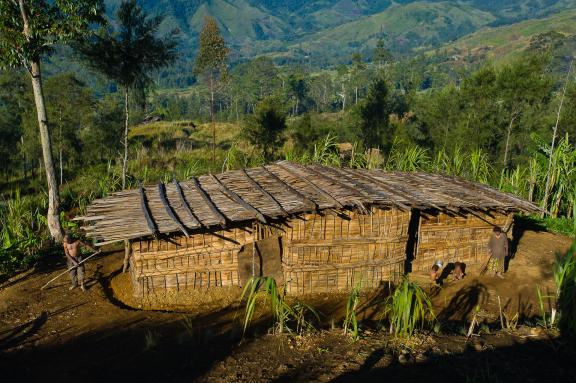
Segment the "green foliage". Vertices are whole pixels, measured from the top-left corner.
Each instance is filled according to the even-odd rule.
[[[46,224],[46,217],[40,213],[45,209],[47,202],[45,199],[36,200],[30,197],[22,197],[20,191],[18,190],[6,201],[0,202],[0,276],[9,275],[15,271],[29,266],[36,260],[39,253],[45,246],[49,240]]]
[[[359,339],[359,326],[358,321],[356,315],[356,311],[360,300],[361,286],[361,280],[351,290],[349,294],[348,298],[346,302],[346,313],[344,321],[343,328],[344,334],[350,333],[354,341]]]
[[[563,336],[573,340],[576,339],[576,249],[576,243],[574,243],[565,255],[557,255],[554,267],[554,277],[557,289],[557,307],[559,311],[559,316],[558,326]]]
[[[116,29],[104,28],[90,38],[78,44],[77,49],[88,65],[125,88],[134,88],[142,90],[151,82],[151,72],[167,65],[176,59],[176,50],[175,30],[161,39],[156,36],[163,19],[162,16],[149,17],[145,11],[137,4],[136,0],[126,0],[121,3],[116,15],[117,19]]]
[[[390,322],[390,328],[395,336],[409,336],[413,335],[415,330],[419,328],[422,329],[431,326],[435,321],[435,317],[430,299],[418,284],[409,280],[408,276],[404,276],[400,284],[395,290],[388,303],[386,313]]]
[[[254,115],[247,118],[244,129],[244,135],[249,142],[259,148],[263,154],[265,161],[271,160],[273,153],[285,142],[284,132],[286,129],[286,117],[281,108],[279,100],[273,97],[269,97],[260,102],[257,107]]]
[[[401,148],[394,144],[387,160],[386,167],[387,169],[394,170],[412,172],[424,170],[428,168],[430,161],[427,149],[417,146],[412,145]]]
[[[102,23],[103,0],[69,0],[41,1],[27,0],[25,1],[0,1],[0,65],[16,67],[23,65],[28,67],[30,61],[39,61],[43,56],[52,52],[54,46],[58,44],[66,44],[83,37],[89,32],[89,28],[92,23]],[[24,13],[28,19],[29,39],[23,33],[25,27],[22,15]],[[20,9],[19,3],[23,5],[23,9]]]
[[[246,296],[246,305],[244,321],[244,334],[252,320],[257,306],[260,300],[265,306],[269,300],[273,321],[273,332],[278,334],[295,331],[301,333],[306,330],[310,330],[314,329],[314,321],[319,322],[319,313],[312,307],[302,302],[297,301],[292,306],[285,300],[285,293],[281,293],[278,288],[276,281],[273,277],[251,277],[246,284],[240,299],[242,301]]]
[[[391,135],[389,117],[391,112],[390,107],[387,101],[388,97],[388,87],[384,79],[378,79],[372,83],[366,99],[359,105],[357,112],[359,120],[359,127],[360,137],[363,142],[365,147],[383,147],[385,152],[389,151],[391,144]]]
[[[207,16],[204,21],[204,26],[200,34],[200,38],[199,51],[195,62],[194,71],[197,74],[208,74],[212,79],[216,73],[225,71],[226,60],[229,53],[229,49],[220,33],[218,26],[215,19]]]

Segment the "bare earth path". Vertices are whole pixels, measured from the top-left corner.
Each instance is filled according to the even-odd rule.
[[[193,308],[186,312],[143,311],[131,308],[116,299],[110,285],[121,267],[121,253],[111,253],[90,264],[87,271],[90,281],[88,292],[68,291],[68,282],[65,276],[45,290],[38,290],[44,283],[63,269],[63,265],[49,266],[46,271],[28,272],[0,285],[0,376],[3,381],[39,381],[43,382],[92,381],[96,382],[115,381],[222,381],[377,381],[416,380],[441,381],[452,375],[455,381],[540,381],[544,378],[550,381],[576,381],[576,354],[560,340],[539,331],[521,328],[513,332],[492,332],[467,343],[463,336],[458,335],[458,326],[478,305],[481,321],[498,324],[498,296],[505,312],[511,317],[516,313],[526,318],[540,314],[536,299],[536,284],[544,291],[554,291],[551,270],[555,252],[566,250],[572,241],[568,238],[543,232],[526,231],[521,238],[505,279],[477,275],[479,270],[469,269],[464,281],[454,282],[449,280],[434,297],[436,312],[451,328],[448,335],[423,335],[403,345],[397,344],[383,331],[367,330],[360,341],[352,343],[349,337],[342,335],[336,318],[326,318],[327,328],[319,334],[301,337],[281,337],[264,335],[267,322],[257,325],[255,334],[240,344],[242,308],[206,306]],[[331,321],[335,321],[337,329],[329,330]]]

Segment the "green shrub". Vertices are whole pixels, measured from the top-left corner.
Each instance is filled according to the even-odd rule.
[[[359,337],[359,328],[357,319],[356,314],[356,310],[359,303],[361,287],[360,281],[354,288],[352,288],[349,294],[346,305],[346,314],[344,322],[344,333],[350,332],[354,340],[357,340]]]
[[[563,336],[573,339],[576,339],[576,249],[576,241],[565,255],[557,255],[556,261],[554,267],[554,277],[557,289],[557,305],[559,313],[559,317],[558,326]]]
[[[390,328],[395,336],[411,336],[417,328],[431,327],[435,321],[435,317],[430,299],[418,284],[409,280],[408,276],[404,276],[402,281],[388,300],[386,313],[390,322]]]
[[[263,277],[253,277],[249,279],[242,293],[241,300],[246,296],[246,305],[244,323],[244,334],[252,320],[257,305],[259,301],[263,302],[265,307],[269,300],[273,319],[273,332],[276,333],[292,332],[294,330],[299,333],[305,330],[310,330],[314,329],[313,320],[319,321],[319,313],[312,307],[300,301],[296,301],[294,305],[288,304],[285,298],[285,293],[280,293],[275,278],[262,276]],[[312,319],[308,319],[311,315]]]

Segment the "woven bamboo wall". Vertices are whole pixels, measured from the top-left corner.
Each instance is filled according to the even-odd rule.
[[[305,214],[302,219],[292,219],[285,224],[283,265],[286,288],[289,293],[309,293],[328,292],[349,289],[361,281],[363,287],[377,287],[383,280],[395,280],[404,270],[405,254],[410,216],[410,212],[372,208],[369,214],[361,214],[354,212],[347,212],[349,220],[331,215]]]
[[[183,236],[172,236],[169,240],[143,239],[132,241],[131,246],[132,255],[130,259],[130,267],[135,296],[154,291],[169,289],[192,289],[235,285],[239,285],[238,266],[238,253],[242,246],[248,243],[252,243],[255,239],[252,227],[248,226],[231,229],[226,231],[221,230],[210,233],[204,233],[194,234],[187,238]]]
[[[494,212],[490,215],[478,212],[477,216],[469,214],[462,216],[453,217],[443,213],[421,213],[416,256],[412,263],[412,271],[429,270],[436,260],[442,260],[444,264],[457,261],[466,263],[468,265],[486,262],[487,252],[487,244],[492,233],[493,227],[497,225],[507,232],[512,223],[513,215],[506,215]]]

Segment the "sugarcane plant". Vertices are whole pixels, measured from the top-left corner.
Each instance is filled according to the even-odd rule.
[[[555,322],[556,311],[559,313],[558,326],[563,335],[576,340],[576,255],[576,241],[571,247],[565,255],[557,255],[553,271],[556,288],[556,305],[555,310],[553,310],[551,322]]]
[[[412,336],[417,329],[423,329],[426,327],[431,327],[435,323],[436,319],[430,299],[421,287],[415,282],[410,281],[409,276],[403,276],[402,280],[392,295],[388,299],[385,312],[390,324],[390,332],[397,336]]]
[[[344,334],[350,333],[354,341],[359,338],[359,326],[356,314],[356,311],[360,300],[361,286],[361,281],[357,281],[359,282],[350,290],[346,304],[346,315],[344,321],[343,328]]]
[[[314,330],[314,323],[320,322],[320,314],[311,306],[297,300],[292,306],[287,301],[285,297],[286,293],[280,291],[275,279],[269,276],[261,276],[257,277],[251,277],[248,281],[239,300],[243,301],[246,297],[246,304],[243,331],[245,333],[253,318],[258,303],[262,302],[265,307],[269,302],[273,320],[272,332],[276,334],[281,334],[287,332],[291,333],[295,331],[301,333],[306,330]]]

